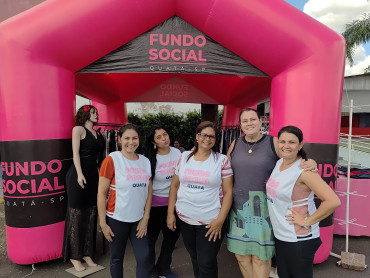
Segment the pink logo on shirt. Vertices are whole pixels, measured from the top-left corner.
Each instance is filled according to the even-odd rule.
[[[277,196],[276,191],[280,185],[280,182],[279,182],[275,180],[270,177],[266,184],[266,193],[273,198],[276,198]]]
[[[173,174],[175,172],[176,160],[168,162],[159,164],[158,167],[159,170],[161,175],[164,176],[169,174]]]
[[[149,178],[144,169],[140,168],[132,168],[128,167],[124,169],[127,174],[127,179],[128,181],[143,182],[148,182]]]
[[[196,183],[204,185],[209,185],[210,183],[210,174],[212,174],[208,171],[191,169],[185,169],[183,177],[183,182],[194,183]]]

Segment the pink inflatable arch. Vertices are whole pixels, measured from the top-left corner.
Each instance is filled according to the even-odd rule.
[[[88,97],[98,106],[105,122],[122,122],[126,120],[124,103],[132,101],[155,101],[155,86],[172,78],[191,85],[193,89],[189,102],[201,102],[225,104],[224,124],[235,124],[240,109],[271,97],[271,110],[270,133],[275,136],[280,127],[289,124],[300,126],[319,163],[322,175],[334,185],[345,55],[343,37],[281,0],[269,1],[247,0],[163,0],[159,1],[145,0],[81,0],[77,1],[49,0],[26,12],[4,22],[0,26],[0,121],[1,161],[3,170],[8,257],[17,264],[29,264],[61,257],[65,204],[64,179],[67,159],[71,158],[70,142],[76,92]],[[235,76],[182,74],[111,74],[83,75],[76,72],[174,15],[178,16],[271,77],[266,80],[244,76]],[[324,243],[315,262],[323,261],[329,256],[332,240],[332,223],[321,228]]]

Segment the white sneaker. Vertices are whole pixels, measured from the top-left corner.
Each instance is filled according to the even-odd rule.
[[[276,272],[276,268],[272,267],[271,268],[269,277],[272,278],[279,278],[278,274],[276,273],[274,272]]]

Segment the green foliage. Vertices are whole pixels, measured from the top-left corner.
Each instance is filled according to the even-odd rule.
[[[222,122],[223,112],[223,110],[219,110],[218,113],[218,126],[221,126]]]
[[[138,150],[139,154],[143,152],[146,137],[150,129],[154,125],[159,125],[163,126],[170,135],[171,145],[172,147],[174,141],[177,140],[179,141],[181,146],[185,148],[186,150],[190,150],[194,145],[195,135],[195,130],[198,125],[201,121],[201,113],[198,111],[192,111],[184,114],[165,113],[151,114],[146,114],[142,116],[132,113],[128,113],[128,122],[135,124],[139,127],[140,135],[140,146]],[[220,127],[222,120],[223,111],[218,111],[218,124]]]
[[[364,74],[370,74],[370,65],[368,66],[364,69]]]
[[[354,62],[353,60],[354,50],[359,44],[368,42],[370,39],[370,13],[363,14],[361,19],[354,20],[346,25],[344,33],[342,34],[346,41],[346,54],[347,58],[352,66]]]
[[[150,129],[153,125],[158,124],[164,127],[170,136],[172,147],[174,141],[178,140],[183,147],[187,150],[189,150],[193,147],[195,138],[195,130],[197,126],[201,121],[201,117],[200,112],[193,111],[185,114],[180,115],[172,113],[168,114],[161,113],[157,114],[148,114],[141,116],[131,113],[128,114],[128,121],[138,126],[140,131],[140,147],[138,151],[139,153],[143,151],[145,140],[146,142],[146,136]]]

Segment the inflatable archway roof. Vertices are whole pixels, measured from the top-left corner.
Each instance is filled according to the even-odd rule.
[[[242,58],[273,77],[304,62],[314,63],[318,60],[330,60],[332,54],[343,50],[343,41],[340,36],[282,0],[267,2],[248,0],[242,2],[234,0],[208,0],[200,2],[195,0],[129,1],[115,1],[87,0],[66,2],[59,0],[45,2],[31,10],[7,21],[1,25],[2,42],[17,48],[25,55],[32,55],[33,59],[64,68],[69,71],[76,72],[120,46],[174,15],[179,16]],[[252,105],[269,97],[271,80],[247,77],[202,77],[189,75],[179,77],[202,91],[201,98],[188,100],[188,102],[206,101],[210,103]],[[149,88],[158,84],[159,76],[145,76],[145,74],[127,76],[114,75],[77,77],[76,87],[80,94],[105,104],[118,100],[137,101],[136,95],[145,91],[141,88],[133,95],[121,92],[132,92],[129,80],[144,79]],[[144,101],[156,101],[148,95],[138,99]],[[161,80],[167,80],[173,76],[164,76]]]
[[[117,119],[122,120],[125,101],[149,101],[156,86],[174,80],[178,83],[182,82],[194,89],[193,101],[224,104],[238,108],[255,103],[270,95],[271,105],[270,134],[275,135],[282,125],[297,125],[304,131],[306,144],[316,150],[318,163],[327,164],[334,169],[336,164],[345,55],[344,39],[338,34],[281,0],[268,1],[248,0],[83,0],[76,1],[49,0],[27,11],[0,24],[0,147],[2,163],[17,163],[46,162],[55,163],[56,169],[45,166],[38,177],[42,182],[38,191],[25,190],[25,185],[33,178],[24,166],[22,175],[6,174],[7,198],[13,202],[21,202],[23,195],[39,205],[19,206],[8,206],[7,214],[12,208],[18,224],[7,222],[13,218],[6,216],[8,256],[15,263],[26,264],[58,258],[61,254],[64,225],[64,187],[57,184],[48,186],[49,179],[63,183],[68,162],[71,158],[70,149],[71,130],[73,126],[75,88],[107,108],[98,112],[104,115],[111,111],[117,112]],[[131,74],[101,73],[98,77],[76,76],[76,72],[166,20],[176,15],[271,77],[204,75]],[[332,241],[328,240],[324,246],[326,256],[321,257],[321,261],[329,256]],[[53,202],[42,203],[46,191],[52,191]],[[322,228],[321,235],[332,233],[332,223]],[[333,169],[330,179],[336,179]]]

